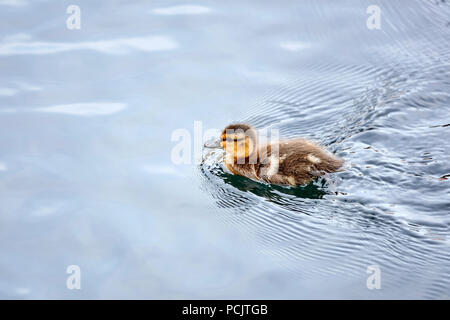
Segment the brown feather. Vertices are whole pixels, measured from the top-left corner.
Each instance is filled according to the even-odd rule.
[[[330,153],[322,147],[311,141],[299,138],[295,139],[279,141],[277,144],[257,145],[256,134],[251,126],[244,124],[238,124],[227,127],[222,134],[223,137],[227,129],[237,130],[240,129],[246,132],[245,134],[251,138],[257,147],[257,154],[256,163],[251,163],[247,157],[242,165],[236,161],[232,161],[226,163],[227,168],[233,173],[257,180],[264,181],[268,183],[284,185],[297,185],[306,184],[320,176],[337,171],[344,163],[344,161]],[[278,156],[276,151],[278,146]]]

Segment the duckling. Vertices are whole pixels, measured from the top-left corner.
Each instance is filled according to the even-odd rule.
[[[241,123],[227,126],[222,132],[220,145],[225,151],[225,166],[234,174],[244,176],[248,178],[272,184],[293,186],[306,184],[326,173],[336,172],[344,163],[345,161],[333,155],[320,146],[309,140],[298,138],[267,143],[259,143],[256,129],[247,124]]]

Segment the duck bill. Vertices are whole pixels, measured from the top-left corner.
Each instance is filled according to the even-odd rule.
[[[210,141],[206,142],[204,145],[205,148],[210,148],[217,149],[222,148],[221,141],[221,139],[216,139],[218,140]]]

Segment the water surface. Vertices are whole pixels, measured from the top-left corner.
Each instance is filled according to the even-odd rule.
[[[448,299],[450,295],[449,144],[450,132],[450,4],[446,1],[377,1],[381,11],[381,30],[368,30],[366,9],[373,1],[200,1],[196,2],[164,1],[77,1],[81,9],[81,30],[68,30],[66,25],[68,1],[48,1],[0,0],[0,298],[170,298],[267,298]],[[283,138],[301,136],[316,140],[347,161],[346,171],[297,189],[269,186],[226,173],[213,154],[203,165],[176,165],[171,161],[172,133],[180,127],[193,132],[194,121],[202,121],[204,128],[222,128],[233,121],[246,121],[260,128],[278,128]],[[81,290],[66,289],[66,269],[70,265],[81,266]],[[378,265],[381,271],[381,289],[368,290],[366,283],[369,265]]]

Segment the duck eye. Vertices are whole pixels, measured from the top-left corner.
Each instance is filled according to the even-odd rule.
[[[222,137],[222,141],[233,142],[239,142],[243,140],[244,140],[244,138],[232,137]]]

